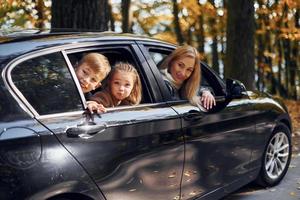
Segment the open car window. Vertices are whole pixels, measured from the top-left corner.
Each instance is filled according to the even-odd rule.
[[[97,53],[99,53],[105,56],[108,60],[112,68],[117,64],[117,63],[122,62],[128,63],[134,66],[137,70],[141,80],[142,84],[142,99],[140,104],[152,103],[153,101],[148,88],[146,85],[146,78],[143,72],[142,73],[142,68],[141,64],[136,58],[133,51],[128,44],[123,46],[105,46],[99,47],[86,51],[81,51],[69,53],[68,56],[70,60],[73,67],[75,68],[78,63],[83,57],[85,55],[92,52]],[[101,83],[102,86],[98,88],[93,91],[91,91],[91,94],[94,94],[99,91],[103,90],[106,85],[108,84],[107,81],[107,76]],[[86,100],[88,100],[88,97],[86,97]]]
[[[210,90],[215,96],[224,96],[224,89],[222,85],[220,83],[221,80],[217,77],[217,75],[213,73],[209,68],[208,70],[208,66],[203,63],[201,63],[201,79],[200,88],[206,88]],[[171,53],[173,49],[163,48],[161,47],[147,46],[148,51],[150,55],[159,70],[161,68],[161,64],[166,57]]]

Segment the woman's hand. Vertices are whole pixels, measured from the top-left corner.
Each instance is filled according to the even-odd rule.
[[[91,113],[93,114],[95,110],[97,113],[102,113],[106,112],[106,108],[101,104],[100,104],[95,101],[87,101],[87,107],[90,112]]]
[[[212,107],[216,105],[216,102],[214,97],[209,90],[205,90],[201,92],[203,93],[202,94],[200,98],[201,104],[204,108],[208,110],[212,108]]]

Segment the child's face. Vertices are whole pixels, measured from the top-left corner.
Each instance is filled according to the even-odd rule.
[[[111,80],[110,86],[112,95],[118,100],[123,100],[129,96],[133,88],[134,84],[134,77],[132,73],[130,72],[121,72],[117,71],[113,76]]]
[[[105,77],[106,76],[100,73],[95,73],[93,69],[88,65],[86,63],[82,63],[82,64],[78,66],[75,70],[75,71],[81,87],[83,91],[83,93],[86,93],[91,91],[95,89],[101,85],[101,82]]]

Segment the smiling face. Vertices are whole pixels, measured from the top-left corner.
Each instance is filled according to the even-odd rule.
[[[190,77],[193,72],[195,63],[195,59],[191,57],[183,57],[181,58],[180,58],[171,62],[169,69],[169,73],[173,76],[172,77],[176,82],[181,84],[182,83]]]
[[[75,72],[79,81],[80,85],[84,94],[91,91],[95,89],[101,85],[101,82],[105,77],[106,76],[101,73],[96,73],[88,64],[84,63],[82,63],[76,68]]]
[[[116,71],[113,76],[110,82],[111,91],[112,95],[118,100],[121,101],[128,97],[130,94],[133,88],[134,84],[134,75],[132,72]]]

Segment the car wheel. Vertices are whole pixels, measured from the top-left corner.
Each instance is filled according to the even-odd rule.
[[[262,165],[260,173],[257,179],[257,183],[265,187],[268,186],[274,186],[282,180],[286,173],[288,169],[290,163],[292,150],[291,141],[291,133],[288,127],[284,124],[280,123],[274,130],[266,146],[263,156],[262,161]]]

